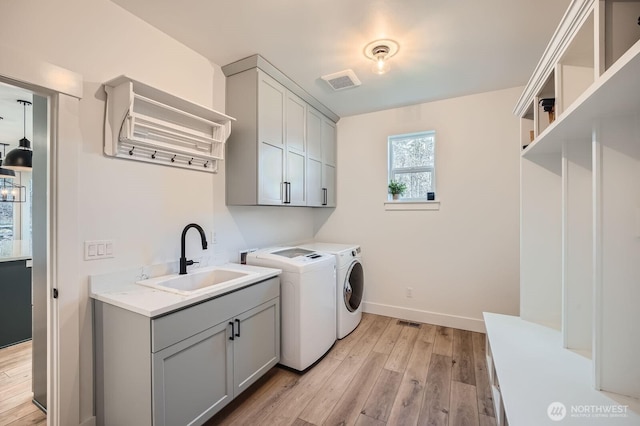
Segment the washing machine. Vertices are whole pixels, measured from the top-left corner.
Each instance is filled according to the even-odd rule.
[[[335,255],[337,268],[336,281],[336,311],[337,315],[336,330],[336,338],[342,339],[354,330],[360,322],[362,317],[362,304],[364,289],[364,273],[360,245],[314,242],[300,245],[301,248]]]
[[[336,260],[334,255],[296,247],[276,247],[255,251],[247,255],[247,264],[281,269],[280,281],[281,329],[281,355],[280,364],[302,372],[323,356],[336,341],[336,301],[335,296]]]

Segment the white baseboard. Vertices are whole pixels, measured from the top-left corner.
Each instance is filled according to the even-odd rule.
[[[96,426],[96,417],[94,416],[83,421],[80,425],[81,426]]]
[[[483,319],[478,319],[414,309],[364,301],[363,304],[363,312],[371,313],[407,320],[455,328],[477,332],[486,333]]]

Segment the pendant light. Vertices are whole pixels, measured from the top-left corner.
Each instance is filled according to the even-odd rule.
[[[5,143],[0,143],[3,147],[3,152],[0,156],[0,179],[15,179],[15,171],[7,169],[2,167],[2,158],[6,148],[9,144]],[[1,120],[3,118],[1,117],[0,117]]]
[[[31,150],[31,142],[26,137],[26,107],[32,105],[30,101],[23,100],[16,101],[20,103],[24,106],[23,124],[24,122],[24,137],[19,142],[19,147],[10,151],[6,156],[4,164],[4,168],[16,171],[31,171],[32,167],[32,157],[33,153]]]
[[[3,147],[3,151],[0,155],[0,179],[15,179],[15,171],[3,168],[2,167],[2,159],[4,154],[5,156],[6,152],[6,146],[10,145],[9,144],[5,143],[0,143]],[[0,116],[0,120],[4,119],[4,118]]]

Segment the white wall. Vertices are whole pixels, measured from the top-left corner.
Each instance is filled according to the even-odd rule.
[[[75,147],[68,147],[72,140],[60,140],[66,150],[73,149],[78,161],[60,160],[62,165],[73,164],[73,170],[61,168],[65,176],[76,176],[77,202],[62,206],[62,211],[78,217],[76,250],[67,267],[77,270],[75,282],[63,284],[78,290],[77,313],[64,319],[62,327],[76,330],[80,337],[78,376],[79,388],[72,389],[72,403],[63,409],[72,411],[64,424],[82,423],[93,416],[93,382],[91,315],[87,284],[89,275],[179,259],[181,229],[190,222],[200,223],[210,234],[215,228],[218,243],[205,254],[200,251],[195,233],[188,238],[188,257],[213,256],[216,263],[232,258],[240,248],[311,238],[313,234],[313,214],[307,209],[267,209],[257,208],[227,209],[224,200],[224,166],[219,174],[214,175],[104,157],[102,153],[105,98],[101,83],[123,74],[222,112],[225,104],[224,77],[219,67],[107,0],[74,0],[46,1],[26,0],[18,2],[2,2],[0,13],[3,17],[0,35],[2,42],[40,59],[82,74],[84,79],[84,98],[80,101],[79,121],[81,140]],[[114,239],[116,254],[114,259],[85,262],[82,257],[83,240]],[[59,190],[76,190],[72,187]]]
[[[332,216],[321,210],[316,214],[317,240],[356,243],[362,246],[366,279],[365,310],[482,331],[482,311],[518,314],[519,292],[519,165],[518,122],[511,110],[521,92],[521,88],[515,88],[343,118],[338,124],[338,206]],[[387,136],[425,130],[436,130],[436,167],[437,197],[441,202],[440,211],[386,211],[383,203],[387,200]],[[413,298],[405,297],[407,287],[413,287]]]
[[[64,285],[77,289],[77,313],[63,319],[62,327],[79,332],[77,387],[70,392],[76,400],[68,405],[70,425],[92,419],[93,407],[91,313],[87,289],[88,275],[178,260],[180,231],[189,222],[201,223],[209,233],[215,228],[218,243],[205,254],[216,261],[233,260],[238,249],[312,238],[316,229],[321,240],[362,243],[366,262],[368,302],[480,320],[482,310],[517,314],[518,286],[518,165],[517,122],[510,111],[520,92],[519,88],[346,118],[339,123],[338,162],[339,207],[335,211],[298,208],[226,207],[224,201],[224,167],[215,175],[109,158],[102,154],[105,97],[100,84],[122,73],[219,111],[224,111],[224,78],[219,67],[106,0],[19,1],[1,3],[0,40],[14,48],[84,75],[84,96],[79,107],[79,142],[61,140],[65,153],[71,153],[72,160],[61,159],[67,187],[58,189],[77,191],[61,209],[77,219],[76,252],[64,256],[67,268],[78,272]],[[440,212],[385,212],[382,204],[386,197],[386,135],[428,129],[437,130],[438,196],[442,202]],[[86,263],[82,258],[83,240],[115,239],[116,258]],[[191,257],[202,256],[195,233],[189,237],[187,250]],[[404,287],[414,287],[414,299],[404,299]],[[401,272],[389,267],[390,262],[403,268]]]

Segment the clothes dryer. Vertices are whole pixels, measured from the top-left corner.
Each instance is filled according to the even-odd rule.
[[[316,242],[299,245],[299,247],[309,250],[335,255],[337,272],[336,277],[336,338],[342,339],[353,331],[361,321],[362,315],[362,304],[364,292],[364,271],[362,261],[361,249],[358,245]]]
[[[252,252],[247,255],[247,264],[281,269],[280,281],[281,315],[281,364],[296,370],[303,371],[323,356],[336,341],[336,301],[335,297],[336,263],[335,256],[325,253],[318,253],[311,250],[294,247],[275,247]]]

